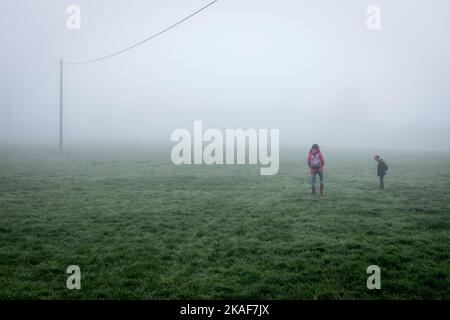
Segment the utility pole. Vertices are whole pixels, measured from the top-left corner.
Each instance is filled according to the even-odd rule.
[[[60,99],[59,128],[59,152],[63,152],[63,59],[60,59]]]
[[[8,88],[7,93],[6,99],[7,117],[7,135],[9,139],[11,135],[11,119],[10,102],[10,92]]]

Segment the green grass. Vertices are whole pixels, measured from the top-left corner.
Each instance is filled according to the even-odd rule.
[[[206,298],[267,299],[449,299],[450,251],[450,155],[446,153],[411,153],[387,152],[383,155],[390,166],[384,193],[378,189],[373,152],[326,151],[326,197],[311,196],[304,151],[282,150],[280,172],[274,176],[260,176],[257,166],[175,166],[169,161],[170,150],[163,148],[124,149],[116,151],[84,151],[73,149],[62,155],[44,150],[38,151],[3,149],[0,155],[0,299],[106,299],[202,299]],[[82,290],[67,290],[65,269],[72,264],[80,265],[82,273]],[[368,290],[366,268],[373,264],[381,266],[382,290]]]

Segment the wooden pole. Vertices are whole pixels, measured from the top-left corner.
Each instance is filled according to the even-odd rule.
[[[59,151],[62,152],[63,150],[63,59],[61,59],[60,62],[60,105],[59,124]]]
[[[11,106],[10,99],[10,92],[8,88],[7,95],[7,130],[7,134],[9,139],[11,135],[11,110],[10,104]]]

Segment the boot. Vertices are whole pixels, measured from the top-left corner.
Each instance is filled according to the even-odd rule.
[[[316,189],[313,185],[312,190],[312,194],[315,195],[316,193]]]
[[[324,196],[324,185],[320,185],[320,195],[323,196]]]

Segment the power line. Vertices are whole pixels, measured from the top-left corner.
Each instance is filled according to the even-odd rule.
[[[105,56],[100,57],[95,59],[88,60],[76,62],[64,62],[64,64],[86,64],[95,62],[109,58],[134,48],[168,31],[182,23],[192,17],[204,10],[215,3],[220,0],[215,0],[203,7],[186,17],[172,25],[153,35],[133,45]]]
[[[30,93],[35,91],[39,89],[43,84],[47,82],[53,74],[59,65],[59,63],[58,63],[56,64],[55,64],[46,76],[31,90],[30,89]]]
[[[71,65],[80,64],[84,64],[91,63],[106,59],[124,52],[134,48],[162,34],[170,30],[199,13],[220,0],[214,0],[208,4],[186,17],[172,25],[157,33],[133,45],[128,47],[105,56],[94,59],[76,62],[64,62],[64,64],[73,64]],[[60,61],[54,65],[41,81],[39,82],[33,87],[28,90],[24,91],[22,98],[30,95],[37,90],[47,82],[56,70],[60,64]]]
[[[172,25],[153,35],[135,44],[128,47],[105,56],[94,59],[76,62],[65,62],[61,59],[39,83],[35,87],[31,89],[26,92],[25,97],[31,94],[41,87],[50,78],[59,65],[60,75],[60,116],[59,120],[60,126],[59,125],[60,130],[59,148],[61,153],[63,149],[63,107],[63,64],[73,65],[77,65],[91,63],[106,59],[122,53],[134,48],[168,31],[184,22],[192,17],[196,15],[210,6],[219,1],[220,0],[215,0],[213,1]],[[8,105],[8,119],[9,117],[9,103]]]
[[[51,68],[48,72],[36,85],[32,87],[27,90],[23,90],[21,93],[20,99],[21,98],[25,98],[31,95],[43,86],[50,78],[56,70],[59,65],[59,62],[52,67]]]

